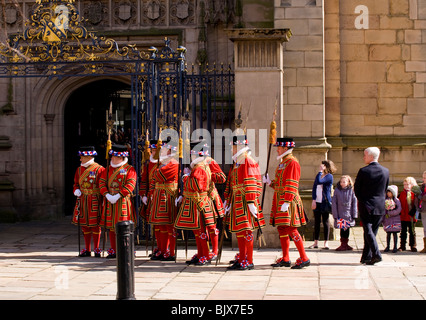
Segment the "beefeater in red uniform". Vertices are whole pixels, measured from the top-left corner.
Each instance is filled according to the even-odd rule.
[[[217,218],[223,218],[225,214],[225,209],[221,198],[216,188],[216,184],[222,184],[226,182],[226,176],[220,167],[216,160],[215,161],[212,157],[208,157],[204,160],[209,167],[211,172],[211,184],[208,192],[211,199],[213,203],[215,221],[217,221]],[[213,260],[217,257],[218,252],[219,236],[219,231],[216,227],[216,222],[215,225],[209,228],[208,227],[209,236],[212,246]]]
[[[238,259],[227,269],[234,270],[245,270],[254,268],[253,257],[253,230],[265,225],[262,209],[260,205],[259,197],[262,191],[262,182],[258,163],[251,157],[246,135],[233,136],[232,147],[233,145],[233,159],[234,163],[228,175],[228,181],[224,195],[226,200],[225,207],[229,210],[228,223],[231,232],[236,233],[239,250]]]
[[[132,193],[136,186],[136,180],[137,178],[135,168],[127,163],[129,154],[126,147],[121,145],[113,145],[109,153],[111,157],[111,162],[109,167],[103,173],[100,180],[100,188],[101,194],[105,197],[101,221],[100,224],[104,225],[106,221],[106,226],[109,230],[111,248],[109,249],[107,258],[116,258],[116,241],[115,228],[117,223],[123,221],[130,221],[137,222],[136,215],[132,200]]]
[[[101,229],[99,222],[102,206],[102,196],[99,187],[99,180],[105,168],[97,163],[96,164],[94,157],[98,154],[93,146],[88,146],[84,147],[80,147],[78,154],[80,156],[81,166],[75,171],[73,189],[74,195],[78,197],[74,210],[72,223],[77,225],[80,224],[84,236],[85,246],[79,254],[80,257],[91,256],[91,239],[93,238],[95,256],[100,257],[101,250],[99,246],[101,234]]]
[[[300,269],[310,265],[310,261],[307,256],[304,247],[303,240],[297,229],[299,227],[306,224],[303,206],[298,190],[301,172],[299,163],[292,153],[295,144],[292,138],[277,138],[276,144],[278,157],[276,159],[281,161],[275,172],[275,178],[271,181],[268,175],[264,176],[263,182],[267,184],[274,189],[274,194],[270,217],[270,224],[277,227],[280,239],[282,249],[283,257],[277,260],[272,266],[275,267],[290,267],[291,263],[289,255],[290,240],[289,237],[293,240],[298,250],[300,255],[292,269]]]
[[[208,154],[208,147],[203,140],[191,141],[191,171],[185,170],[183,178],[183,196],[178,198],[176,203],[182,201],[175,223],[175,227],[179,229],[192,230],[195,236],[197,247],[197,254],[192,257],[192,259],[186,262],[187,264],[204,265],[211,262],[214,254],[210,252],[208,244],[208,234],[207,230],[215,229],[214,209],[214,205],[208,193],[211,183],[211,171],[209,166],[204,159]]]
[[[157,154],[156,156],[157,148],[157,140],[150,140],[148,147],[151,151],[150,157],[143,165],[141,169],[141,173],[139,187],[139,194],[145,206],[143,208],[140,213],[141,217],[147,220],[148,215],[148,211],[149,197],[148,199],[150,183],[152,179],[153,174],[155,170],[158,165]]]
[[[178,183],[179,163],[176,159],[177,143],[170,139],[168,142],[163,143],[160,157],[158,165],[154,167],[154,171],[150,180],[149,196],[150,200],[148,223],[153,224],[155,228],[159,230],[157,240],[158,250],[151,256],[151,260],[175,261],[176,257],[175,251],[176,239],[176,234],[174,224],[177,212],[175,204],[175,200],[178,194]]]
[[[151,154],[149,159],[145,165],[144,163],[143,169],[141,175],[139,191],[139,195],[140,195],[144,204],[143,208],[140,213],[143,219],[149,223],[149,219],[150,213],[149,209],[150,207],[150,199],[149,195],[152,194],[152,190],[150,190],[151,182],[153,178],[153,174],[159,165],[158,162],[158,157],[157,153],[159,149],[157,147],[158,140],[150,140],[149,147],[151,150]],[[154,260],[156,255],[159,250],[158,244],[158,240],[161,235],[159,226],[154,226],[154,234],[157,241],[157,247],[153,251],[150,256]]]

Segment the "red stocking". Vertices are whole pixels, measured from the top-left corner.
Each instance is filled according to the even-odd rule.
[[[173,225],[169,225],[167,226],[168,234],[168,238],[170,250],[170,254],[173,258],[175,255],[175,250],[177,233],[176,235],[176,229],[174,229]]]
[[[283,261],[290,261],[289,252],[290,243],[290,239],[287,231],[285,227],[281,227],[281,226],[277,228],[279,233],[280,241],[281,244],[283,257],[282,256]]]
[[[116,233],[114,231],[110,230],[109,233],[111,249],[112,249],[111,253],[116,254]]]
[[[242,232],[238,232],[237,235],[237,239],[239,251],[239,260],[237,260],[241,263],[244,260],[246,259],[246,246],[245,233],[244,231]]]
[[[100,253],[100,247],[101,231],[101,227],[97,226],[99,227],[92,227],[92,231],[94,246],[95,253]]]
[[[165,255],[164,254],[166,253],[168,245],[168,235],[167,226],[163,225],[160,226],[159,250],[160,248],[161,254]]]
[[[219,230],[214,226],[210,226],[208,232],[209,230],[209,235],[211,240],[212,248],[212,252],[215,256],[216,255],[218,254]]]
[[[305,261],[309,260],[307,256],[305,251],[304,246],[303,240],[301,236],[296,228],[292,228],[290,232],[290,235],[296,246],[299,252],[300,258],[303,260],[301,261]]]
[[[86,226],[82,227],[81,227],[84,237],[85,244],[85,248],[89,253],[91,250],[91,228],[89,227],[84,227]]]
[[[246,248],[247,260],[248,264],[253,264],[253,242],[254,244],[253,237],[253,233],[250,229],[250,231],[246,231],[246,235],[245,239],[246,243]]]

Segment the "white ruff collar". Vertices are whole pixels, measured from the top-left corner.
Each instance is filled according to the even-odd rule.
[[[128,158],[126,156],[123,161],[115,165],[111,163],[111,167],[116,168],[120,167],[124,165],[128,162]]]
[[[175,158],[177,153],[171,153],[171,154],[163,156],[160,157],[160,162],[164,164],[168,163],[169,162],[174,158]]]
[[[292,148],[288,150],[281,155],[279,156],[277,156],[277,160],[280,160],[287,155],[291,153],[292,153],[293,149]]]
[[[86,168],[92,164],[93,164],[95,159],[93,157],[92,159],[88,161],[83,164],[82,162],[81,165],[82,166]]]
[[[250,153],[252,152],[248,150],[250,150],[248,146],[245,147],[240,150],[234,155],[232,157],[233,161],[236,162],[237,162],[238,157],[243,154],[243,153],[248,151],[248,155],[252,154]]]
[[[192,169],[195,165],[204,160],[204,157],[199,157],[195,159],[191,162],[190,166]]]
[[[159,161],[156,159],[154,159],[154,155],[152,153],[150,156],[150,160],[152,163],[156,163]]]

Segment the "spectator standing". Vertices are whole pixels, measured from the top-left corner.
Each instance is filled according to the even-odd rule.
[[[389,170],[378,163],[380,151],[377,147],[370,147],[365,149],[363,159],[366,166],[359,170],[354,185],[354,189],[358,202],[358,211],[363,225],[364,239],[364,247],[360,263],[372,265],[382,260],[381,254],[378,248],[376,237],[379,227],[385,214],[385,198],[386,192],[389,182]]]
[[[384,252],[388,252],[390,249],[390,241],[391,235],[393,235],[394,245],[393,253],[397,252],[397,235],[401,230],[401,219],[400,221],[401,203],[397,197],[398,193],[398,189],[396,185],[392,185],[387,188],[385,206],[386,213],[383,222],[383,227],[387,234],[387,245]]]
[[[328,242],[330,230],[329,215],[331,212],[332,195],[331,194],[333,182],[333,174],[336,170],[334,163],[330,160],[323,160],[320,165],[318,174],[315,179],[312,191],[312,208],[314,212],[314,217],[315,221],[314,228],[314,244],[309,248],[318,248],[318,243],[320,232],[320,225],[322,220],[324,231],[324,249],[329,249]]]
[[[347,175],[343,175],[337,184],[332,199],[332,212],[334,220],[334,227],[340,230],[340,239],[341,245],[335,250],[338,251],[354,250],[348,244],[349,240],[350,228],[355,225],[355,219],[358,217],[357,202],[353,188],[353,183],[351,177]]]
[[[423,182],[423,183],[420,188],[420,194],[418,197],[418,203],[419,213],[420,213],[424,231],[424,236],[423,238],[424,246],[423,250],[420,251],[420,253],[426,253],[426,171],[424,171],[422,176]]]
[[[417,252],[416,245],[416,237],[415,230],[414,226],[417,221],[415,217],[416,209],[416,204],[415,206],[416,199],[415,194],[412,190],[413,187],[418,185],[416,181],[413,177],[406,177],[403,182],[403,191],[399,195],[399,199],[401,203],[401,239],[399,251],[406,251],[407,233],[407,229],[409,236],[409,244],[411,252]]]

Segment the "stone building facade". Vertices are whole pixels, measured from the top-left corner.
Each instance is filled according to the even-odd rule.
[[[229,62],[233,64],[236,76],[235,104],[252,105],[246,128],[269,129],[275,102],[278,96],[277,134],[295,137],[298,148],[294,151],[302,164],[301,192],[304,196],[307,212],[311,216],[309,193],[319,164],[326,157],[334,161],[339,169],[336,175],[349,174],[354,178],[362,164],[362,151],[369,146],[379,146],[382,151],[381,162],[390,169],[392,183],[401,185],[404,177],[413,176],[419,180],[426,167],[426,2],[422,0],[229,0],[225,1],[173,0],[125,0],[121,1],[76,1],[89,28],[113,38],[122,44],[135,43],[139,47],[160,46],[165,35],[172,40],[172,46],[183,45],[188,49],[186,55],[188,64],[203,62]],[[0,79],[0,193],[4,212],[13,211],[18,218],[29,214],[30,218],[44,218],[61,216],[66,182],[64,177],[65,163],[63,154],[49,152],[50,147],[61,151],[64,138],[64,107],[68,98],[78,88],[90,83],[90,79],[72,79],[52,81],[28,79]],[[7,7],[5,21],[11,32],[22,32],[24,19],[13,7]],[[238,64],[249,55],[249,48],[255,52],[255,57],[274,55],[274,65],[266,58],[251,66]],[[23,12],[29,12],[34,2],[24,1]],[[269,210],[269,193],[265,202],[265,213]],[[275,169],[276,162],[272,156],[270,171]],[[254,154],[258,157],[260,148],[256,145]]]

